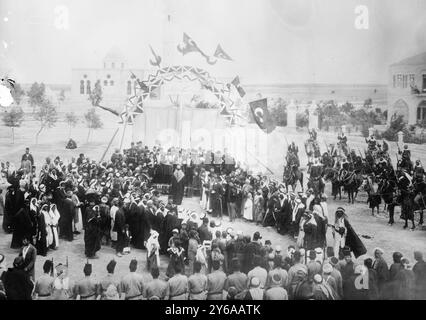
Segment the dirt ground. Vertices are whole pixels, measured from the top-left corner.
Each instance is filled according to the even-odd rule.
[[[35,146],[35,134],[38,130],[35,121],[25,121],[23,125],[15,130],[15,144],[11,144],[10,129],[0,125],[0,161],[10,161],[17,165],[26,146],[30,148],[39,169],[46,156],[54,157],[58,155],[63,158],[65,163],[73,157],[77,157],[80,152],[96,160],[100,159],[118,124],[113,121],[105,122],[104,128],[96,131],[92,134],[90,141],[86,144],[87,128],[81,123],[73,129],[72,137],[77,141],[78,149],[74,150],[66,150],[65,145],[68,139],[68,128],[64,122],[57,123],[56,127],[47,130],[40,135],[39,144]],[[426,232],[417,227],[415,231],[403,230],[403,223],[399,218],[399,207],[395,211],[396,223],[391,227],[387,225],[387,218],[383,212],[378,216],[372,216],[366,201],[366,195],[361,191],[355,204],[347,204],[347,197],[343,194],[343,199],[335,201],[329,198],[329,218],[334,220],[334,212],[338,206],[344,206],[354,229],[360,236],[368,250],[367,254],[371,256],[375,247],[381,247],[385,252],[385,259],[391,264],[393,251],[399,251],[413,262],[413,251],[418,250],[426,254]],[[83,267],[85,262],[83,237],[82,233],[71,243],[61,241],[57,251],[50,251],[47,258],[37,256],[36,275],[40,275],[44,260],[53,258],[55,264],[60,262],[65,263],[67,256],[72,277],[77,279],[83,276]],[[284,248],[294,243],[293,239],[280,235],[273,228],[266,228],[238,220],[230,224],[226,216],[222,223],[224,228],[231,226],[235,229],[251,235],[256,231],[260,231],[264,240],[271,240],[274,245],[280,244]],[[117,259],[116,273],[122,275],[127,272],[129,263],[132,258],[136,258],[140,262],[139,269],[143,270],[146,258],[146,252],[139,250],[133,250],[131,254]],[[99,253],[100,258],[92,261],[94,273],[100,277],[106,273],[106,264],[115,256],[113,248],[104,246]],[[11,235],[6,235],[0,229],[0,253],[5,253],[8,265],[12,264],[17,251],[10,249]],[[183,206],[197,211],[201,210],[197,198],[184,200]],[[162,257],[161,269],[165,271],[167,264],[167,257]],[[333,242],[330,229],[327,235],[329,246]],[[105,157],[109,158],[114,149],[110,149]],[[327,185],[326,193],[330,195],[330,185]],[[115,144],[117,144],[120,137],[116,137]]]

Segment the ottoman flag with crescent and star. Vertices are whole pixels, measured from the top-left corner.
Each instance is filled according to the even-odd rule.
[[[271,115],[267,107],[267,98],[257,100],[249,103],[252,114],[255,121],[258,125],[264,132],[269,134],[270,133],[274,130],[276,126],[274,120]]]

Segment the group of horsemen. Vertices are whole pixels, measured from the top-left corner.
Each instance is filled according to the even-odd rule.
[[[315,129],[309,131],[310,138],[305,142],[305,147],[308,158],[308,171],[309,176],[308,187],[313,189],[316,194],[324,193],[325,180],[332,180],[332,193],[335,198],[340,191],[342,186],[349,196],[349,191],[345,187],[358,179],[359,183],[354,183],[355,195],[365,181],[375,187],[365,190],[373,195],[382,196],[386,204],[400,205],[406,195],[413,201],[408,208],[402,206],[403,216],[406,211],[421,211],[420,224],[423,224],[423,209],[425,209],[426,193],[425,171],[420,160],[416,160],[415,165],[411,160],[411,152],[405,144],[402,151],[398,148],[396,171],[391,163],[388,144],[384,140],[382,145],[376,140],[373,134],[366,138],[367,148],[363,157],[359,149],[357,154],[355,150],[348,148],[347,139],[343,131],[338,136],[337,148],[334,144],[327,145],[327,151],[321,155]],[[286,165],[284,169],[284,182],[295,187],[296,176],[300,173],[300,162],[298,154],[298,148],[293,141],[288,147],[286,158]],[[388,192],[392,193],[391,198],[382,193],[384,186],[389,186]],[[301,183],[303,189],[303,177]],[[390,223],[393,224],[393,216]]]

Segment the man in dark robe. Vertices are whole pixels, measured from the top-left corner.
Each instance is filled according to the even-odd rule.
[[[20,209],[24,207],[24,200],[25,196],[24,195],[24,191],[19,188],[18,185],[19,182],[16,182],[16,184],[9,187],[6,196],[5,201],[5,205],[3,221],[3,228],[6,233],[12,233],[14,226],[14,218],[16,214]]]
[[[122,201],[118,201],[118,209],[115,214],[114,222],[113,231],[117,233],[117,241],[115,246],[117,256],[120,257],[122,256],[124,246],[125,238],[125,224],[126,226],[124,210]]]
[[[244,261],[242,271],[247,274],[247,273],[255,267],[254,261],[255,256],[260,256],[261,254],[261,250],[262,246],[259,242],[262,237],[261,237],[259,232],[255,232],[253,236],[253,237],[252,241],[245,246],[244,253]]]
[[[423,254],[419,251],[415,251],[414,254],[414,259],[416,260],[416,264],[413,266],[413,270],[415,277],[415,299],[418,300],[426,300],[426,263],[423,259]]]
[[[173,213],[175,212],[168,211],[162,222],[161,231],[159,237],[160,249],[160,253],[162,254],[166,254],[167,252],[168,244],[168,240],[172,237],[173,233],[172,234],[173,229],[178,228],[180,224],[178,217]]]
[[[100,250],[101,246],[100,237],[100,224],[101,220],[100,217],[99,206],[94,205],[92,201],[86,209],[86,213],[87,221],[86,227],[84,235],[85,249],[85,253],[86,257],[91,258],[96,258],[96,252]]]
[[[171,194],[173,197],[173,203],[177,205],[181,205],[184,194],[185,182],[185,175],[182,170],[180,165],[177,165],[176,169],[172,177],[171,186]]]
[[[224,193],[224,189],[222,185],[216,176],[214,176],[213,181],[213,183],[211,193],[211,200],[212,216],[215,217],[219,216],[222,217],[223,208],[222,203],[222,201]]]
[[[16,249],[20,248],[22,244],[24,238],[32,239],[32,227],[33,229],[32,223],[29,212],[28,201],[24,208],[21,208],[16,214],[13,219],[13,224],[14,226],[12,240],[11,244],[11,248]]]
[[[148,239],[150,235],[151,224],[148,218],[149,212],[148,214],[147,210],[149,207],[149,210],[154,210],[152,201],[150,199],[147,203],[148,207],[147,209],[142,205],[138,206],[137,214],[138,234],[137,234],[133,236],[136,237],[135,242],[135,247],[139,249],[145,249],[145,243]]]
[[[32,298],[31,294],[34,287],[34,285],[29,276],[24,270],[24,259],[21,257],[16,257],[13,264],[13,268],[10,268],[1,275],[1,280],[4,286],[6,295],[8,300],[31,300]]]
[[[58,207],[58,210],[60,214],[59,225],[59,237],[67,241],[74,241],[73,230],[73,220],[75,212],[76,207],[74,203],[71,198],[73,193],[72,190],[66,190],[66,197],[61,201],[60,211]]]
[[[125,199],[125,210],[126,222],[129,226],[129,230],[132,237],[131,242],[131,244],[136,248],[136,244],[139,234],[141,231],[140,229],[139,218],[141,215],[140,211],[141,211],[134,199],[133,200],[133,201],[129,199]]]

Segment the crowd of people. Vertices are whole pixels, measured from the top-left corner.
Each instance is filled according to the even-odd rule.
[[[164,149],[155,146],[151,151],[140,142],[122,153],[117,150],[108,161],[98,162],[89,159],[82,154],[67,165],[58,157],[53,160],[47,158],[38,175],[29,150],[23,155],[20,168],[16,170],[10,162],[2,166],[2,174],[9,184],[5,199],[3,230],[12,234],[11,248],[21,249],[11,268],[3,272],[2,280],[5,296],[24,298],[93,299],[121,298],[126,299],[284,299],[365,299],[389,298],[382,289],[383,277],[392,289],[391,299],[409,297],[402,287],[413,286],[414,276],[424,278],[424,264],[420,253],[416,253],[417,266],[412,272],[408,259],[399,259],[401,279],[387,277],[380,261],[366,259],[364,266],[355,266],[351,259],[366,254],[366,249],[349,222],[344,208],[339,207],[333,218],[329,216],[326,194],[309,190],[297,193],[285,184],[243,169],[230,156],[197,150]],[[84,266],[84,279],[73,284],[67,274],[67,265],[54,266],[47,259],[43,267],[44,273],[40,280],[34,278],[34,267],[37,255],[47,256],[49,250],[58,250],[62,241],[73,241],[76,234],[84,233],[85,256],[95,259],[102,246],[114,246],[118,259],[134,248],[146,250],[146,272],[142,276],[137,273],[137,261],[131,260],[130,274],[118,280],[114,275],[115,262],[111,261],[107,266],[108,276],[99,282],[91,276],[91,263]],[[271,241],[263,241],[258,231],[251,237],[232,229],[222,230],[219,219],[228,214],[230,221],[240,218],[266,226],[275,226],[280,234],[290,234],[297,242],[283,254],[279,244],[272,248]],[[199,197],[203,213],[188,211],[181,205],[184,195]],[[164,277],[160,277],[160,255],[168,255],[169,261]],[[325,236],[330,227],[335,241],[330,247]],[[367,274],[370,281],[357,285],[359,277]],[[168,194],[168,200],[162,200],[164,194]]]

